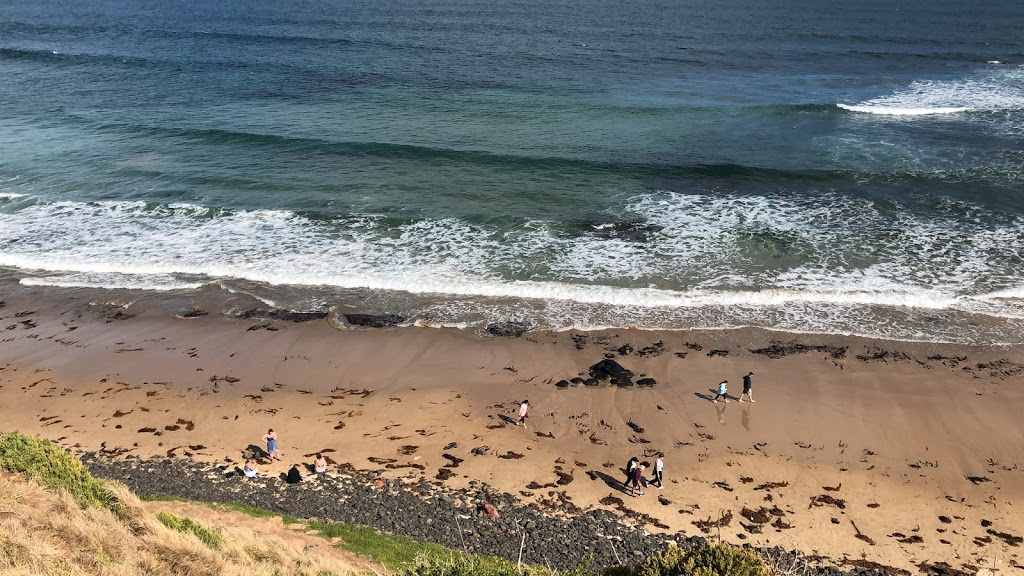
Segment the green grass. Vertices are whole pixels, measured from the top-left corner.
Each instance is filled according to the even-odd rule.
[[[391,569],[396,569],[411,566],[421,559],[441,560],[460,554],[439,544],[417,542],[407,537],[385,534],[370,528],[347,524],[318,521],[306,522],[306,526],[319,535],[327,539],[340,539],[337,545],[346,550],[370,558]]]
[[[190,502],[204,505],[216,509],[233,511],[257,518],[281,518],[285,524],[300,524],[313,533],[329,540],[337,538],[341,541],[335,544],[343,549],[368,558],[381,564],[390,569],[400,569],[412,566],[421,560],[433,560],[442,561],[460,553],[438,544],[417,542],[407,537],[382,533],[370,528],[350,524],[320,521],[305,521],[293,516],[279,513],[240,502],[219,503],[191,501],[177,496],[147,496],[143,499],[149,501]]]
[[[159,512],[155,515],[159,521],[167,527],[173,530],[194,535],[205,545],[209,548],[216,549],[221,545],[222,538],[219,534],[188,518],[180,517],[170,513],[164,512]]]
[[[113,504],[103,482],[92,477],[89,471],[80,461],[60,447],[46,439],[27,436],[19,432],[0,434],[0,469],[22,474],[33,479],[43,486],[50,489],[62,489],[68,491],[82,507],[94,506],[111,508]]]
[[[157,495],[153,496],[139,496],[140,501],[155,502],[182,502],[189,503],[194,501],[183,498],[175,496],[165,495]]]

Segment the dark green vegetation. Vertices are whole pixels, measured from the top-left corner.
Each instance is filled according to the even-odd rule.
[[[216,532],[188,518],[180,517],[170,513],[164,512],[158,512],[156,515],[157,519],[165,526],[178,532],[189,533],[197,537],[203,544],[212,549],[217,549],[220,545],[222,541],[222,537]]]

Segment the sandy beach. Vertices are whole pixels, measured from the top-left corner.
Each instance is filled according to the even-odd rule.
[[[72,449],[141,457],[164,456],[238,465],[248,445],[264,446],[260,438],[271,427],[278,432],[284,461],[261,465],[262,473],[275,475],[321,451],[333,465],[348,463],[393,478],[425,479],[457,488],[477,479],[559,513],[603,507],[643,521],[648,529],[710,535],[735,544],[776,545],[852,565],[866,561],[916,573],[919,565],[943,562],[970,573],[992,564],[1012,574],[1020,569],[1024,518],[1024,426],[1020,418],[1024,347],[982,348],[743,330],[723,332],[530,332],[512,339],[423,327],[357,329],[322,320],[242,319],[214,312],[183,319],[159,308],[117,307],[75,294],[12,289],[0,294],[0,428],[44,436]],[[653,463],[657,452],[665,453],[665,488],[632,498],[621,489],[622,467],[632,455]],[[654,386],[555,386],[558,381],[590,378],[589,368],[607,356],[640,378],[654,378]],[[753,371],[755,404],[737,402],[743,374]],[[532,404],[527,429],[513,424],[521,400]],[[711,403],[715,386],[728,378],[730,403]]]

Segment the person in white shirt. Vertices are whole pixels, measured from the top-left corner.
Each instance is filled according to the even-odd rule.
[[[663,468],[664,470],[663,454],[659,453],[654,466],[654,481],[659,489],[663,489]]]
[[[526,420],[528,416],[529,408],[529,404],[528,400],[524,400],[520,405],[519,414],[519,420],[516,426],[521,425],[526,429]]]

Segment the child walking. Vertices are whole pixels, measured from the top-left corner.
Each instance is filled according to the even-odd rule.
[[[727,404],[729,400],[727,393],[727,380],[723,380],[718,386],[718,390],[717,394],[714,399],[713,402],[717,404],[720,398],[724,398]]]

